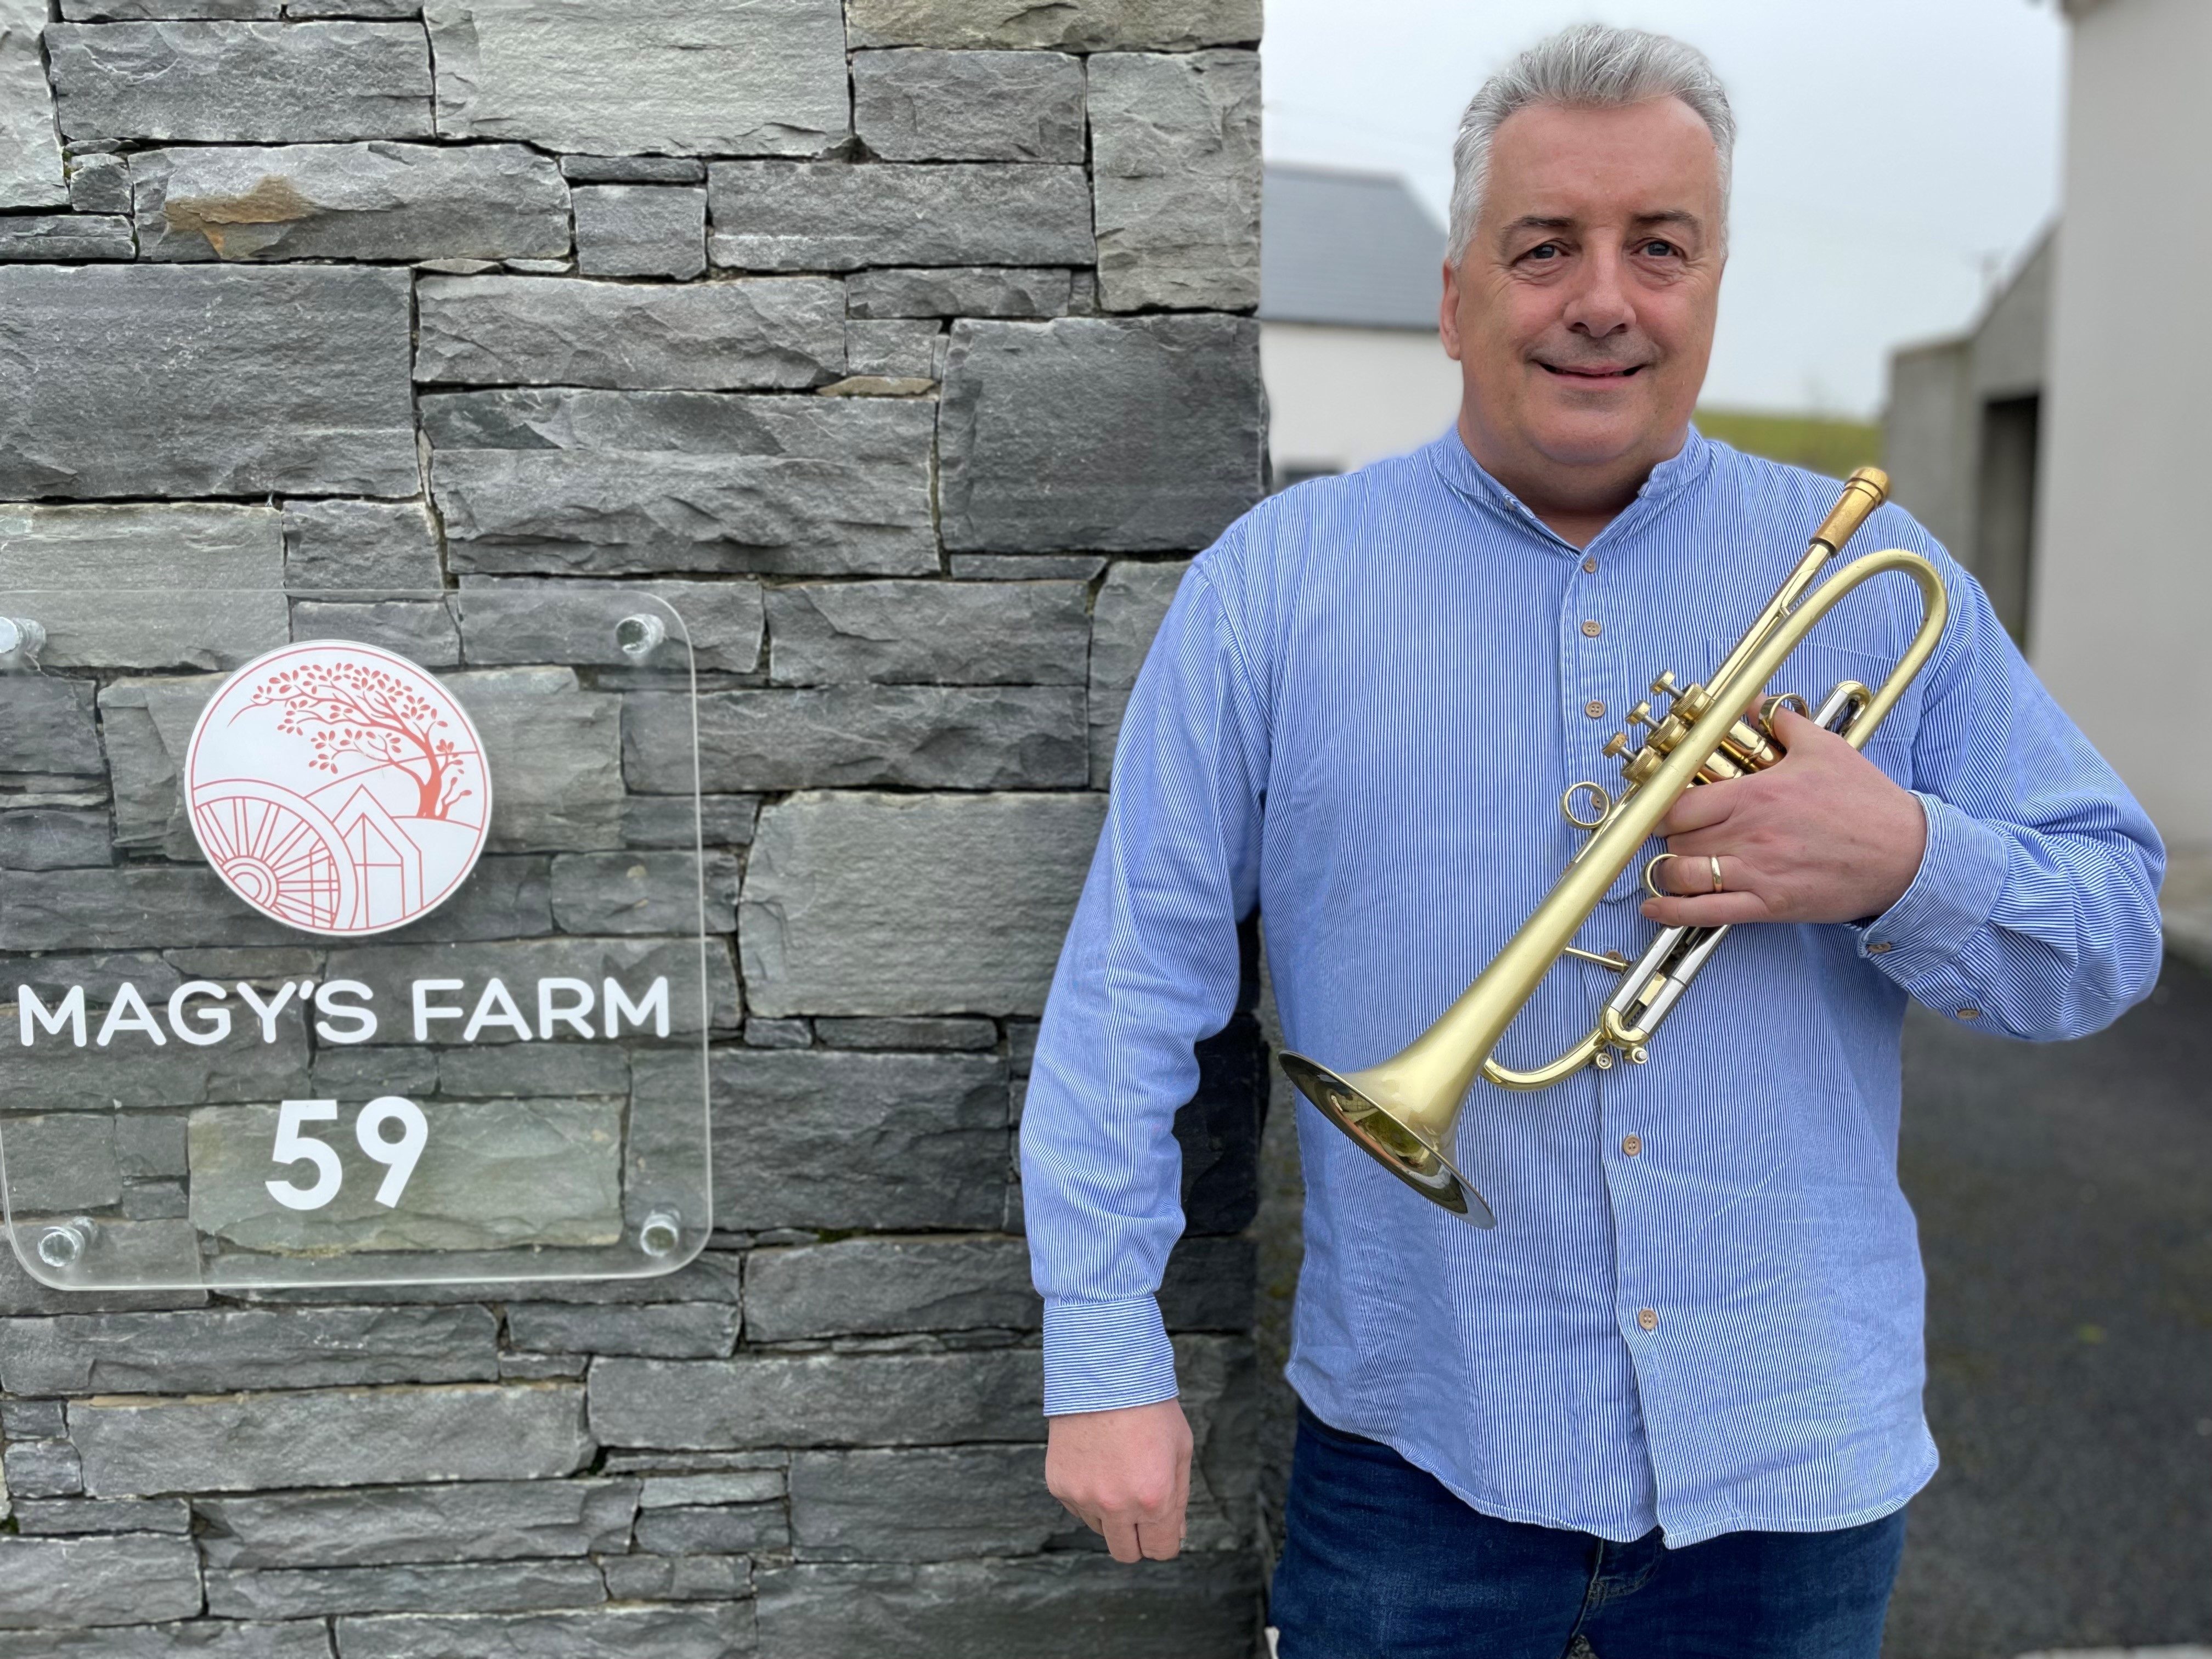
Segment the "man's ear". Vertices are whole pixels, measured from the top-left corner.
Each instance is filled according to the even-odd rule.
[[[1457,321],[1459,295],[1459,280],[1457,268],[1448,260],[1443,266],[1443,292],[1440,304],[1439,322],[1440,337],[1448,357],[1459,362],[1461,356],[1461,341]]]

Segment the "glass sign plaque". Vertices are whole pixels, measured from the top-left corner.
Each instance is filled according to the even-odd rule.
[[[703,1247],[711,1221],[705,1045],[737,1020],[737,984],[726,940],[710,937],[701,849],[693,658],[682,617],[646,590],[556,582],[374,596],[191,588],[173,592],[0,592],[0,1196],[13,1249],[33,1276],[55,1288],[197,1288],[638,1276],[672,1271]],[[161,606],[209,621],[209,647],[165,672],[102,642]]]

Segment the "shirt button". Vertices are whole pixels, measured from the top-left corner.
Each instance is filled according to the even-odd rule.
[[[1643,1144],[1640,1136],[1631,1133],[1624,1138],[1621,1143],[1621,1150],[1624,1155],[1632,1158],[1638,1156],[1643,1149]]]
[[[1867,945],[1867,951],[1871,954],[1882,954],[1890,952],[1893,948],[1893,942],[1887,940],[1875,940]]]
[[[1978,1018],[1979,1009],[1969,1007],[1958,1010],[1956,1017],[1962,1020],[1970,1020]]]
[[[1639,1311],[1637,1316],[1637,1322],[1640,1328],[1648,1333],[1655,1331],[1658,1322],[1658,1316],[1653,1310],[1647,1308]]]
[[[1586,556],[1582,564],[1582,568],[1585,573],[1594,574],[1599,569],[1599,562],[1595,556]]]
[[[1587,716],[1594,720],[1602,719],[1606,713],[1606,706],[1601,701],[1593,700],[1586,703],[1584,711]]]
[[[1601,623],[1595,619],[1587,619],[1581,623],[1581,631],[1586,637],[1594,638],[1598,637],[1601,632]]]

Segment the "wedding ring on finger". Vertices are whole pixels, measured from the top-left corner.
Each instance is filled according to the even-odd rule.
[[[1726,891],[1722,872],[1720,860],[1718,855],[1708,855],[1711,882],[1712,893],[1718,894]]]

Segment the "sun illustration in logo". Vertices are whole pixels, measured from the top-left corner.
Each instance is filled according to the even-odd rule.
[[[392,653],[360,643],[328,641],[280,647],[250,662],[227,682],[200,715],[186,756],[184,784],[195,836],[210,862],[235,894],[260,912],[304,932],[355,936],[379,933],[423,916],[456,892],[473,869],[486,837],[492,795],[480,738],[459,703],[422,669]]]

